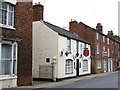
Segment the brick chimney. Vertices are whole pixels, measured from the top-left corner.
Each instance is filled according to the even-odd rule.
[[[96,30],[100,31],[101,33],[103,29],[103,27],[101,23],[100,23],[98,23],[96,27]]]
[[[109,37],[113,37],[113,31],[112,30],[107,32],[109,33],[107,34]]]
[[[33,21],[38,21],[43,20],[43,18],[44,6],[40,4],[40,2],[36,3],[35,4],[33,7]]]
[[[78,24],[79,23],[75,20],[70,19],[72,20],[69,22],[69,30],[72,32],[76,33],[78,28],[77,29]]]

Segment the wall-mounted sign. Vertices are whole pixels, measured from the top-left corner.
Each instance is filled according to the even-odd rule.
[[[83,55],[87,57],[89,54],[89,50],[88,49],[84,49],[83,51]]]
[[[103,51],[102,54],[102,56],[108,56],[108,52],[107,51]]]

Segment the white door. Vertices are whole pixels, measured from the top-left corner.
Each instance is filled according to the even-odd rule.
[[[108,72],[111,72],[111,59],[109,57],[108,62]]]
[[[107,72],[107,64],[105,60],[104,63],[104,72]]]
[[[111,73],[113,70],[113,63],[111,58]]]

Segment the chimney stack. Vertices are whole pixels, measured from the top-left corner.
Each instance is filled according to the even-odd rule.
[[[33,21],[38,21],[43,20],[43,18],[44,6],[40,4],[40,2],[36,3],[35,4],[33,7]]]
[[[107,32],[109,33],[107,35],[111,37],[113,37],[113,31],[112,30]]]
[[[101,23],[100,23],[98,23],[96,27],[96,30],[100,31],[101,33],[103,29],[103,27]]]

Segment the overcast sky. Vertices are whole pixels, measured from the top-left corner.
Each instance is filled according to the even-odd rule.
[[[69,28],[69,21],[71,21],[71,19],[75,20],[79,22],[82,22],[89,26],[93,28],[96,28],[97,23],[102,23],[103,27],[103,33],[106,34],[107,34],[108,30],[113,30],[113,31],[117,36],[118,34],[118,1],[120,0],[32,0],[35,2],[33,3],[40,2],[41,2],[42,5],[44,5],[44,20],[61,27],[63,27],[67,29]]]

